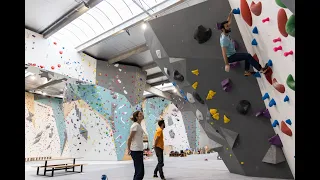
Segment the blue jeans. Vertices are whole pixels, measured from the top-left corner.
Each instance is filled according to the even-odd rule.
[[[134,164],[135,172],[133,179],[134,180],[142,180],[144,176],[144,168],[143,155],[143,151],[131,151],[131,156],[133,160]]]
[[[251,64],[256,70],[260,71],[262,67],[261,66],[251,55],[252,54],[246,53],[236,53],[234,54],[229,57],[228,58],[228,62],[230,63],[242,61],[244,60],[245,62],[245,71],[249,71],[250,67]]]

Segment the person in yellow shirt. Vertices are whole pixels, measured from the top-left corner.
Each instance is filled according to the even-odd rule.
[[[163,130],[165,128],[165,124],[164,120],[161,120],[157,122],[159,126],[156,131],[154,135],[154,143],[153,147],[155,151],[158,161],[158,163],[154,171],[154,175],[153,177],[157,178],[158,176],[157,177],[158,170],[160,175],[160,176],[162,180],[166,180],[165,179],[163,172],[164,161],[163,156],[164,145]]]

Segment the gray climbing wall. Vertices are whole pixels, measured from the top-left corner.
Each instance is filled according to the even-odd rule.
[[[106,88],[110,90],[124,95],[130,102],[132,106],[141,102],[143,97],[143,94],[146,82],[146,73],[142,72],[140,68],[132,66],[117,64],[110,65],[104,61],[97,60],[96,76],[97,84],[102,87]]]
[[[193,97],[194,101],[189,107],[183,110],[178,106],[179,110],[183,112],[191,109],[199,120],[201,125],[210,138],[223,146],[219,152],[219,154],[231,173],[235,173],[250,176],[280,178],[293,178],[289,168],[287,162],[282,162],[275,164],[263,162],[264,157],[268,154],[270,146],[268,139],[275,134],[269,120],[255,117],[255,112],[265,107],[261,98],[261,94],[255,77],[244,77],[243,72],[244,64],[228,73],[224,72],[224,64],[219,43],[220,31],[215,30],[216,22],[226,21],[230,8],[228,1],[222,0],[215,0],[202,3],[150,21],[145,32],[145,37],[153,58],[163,72],[165,67],[169,72],[168,78],[175,83],[183,97],[188,93],[193,94],[195,90],[190,86],[195,82],[199,82],[196,91],[205,103],[201,104],[197,99]],[[198,44],[193,38],[193,33],[199,24],[212,29],[212,36],[210,40],[203,44]],[[236,110],[236,106],[240,100],[248,100],[251,104],[251,109],[247,115],[240,115]],[[238,51],[245,51],[243,41],[235,21],[233,21],[232,30],[232,38],[236,40],[240,47]],[[232,83],[232,88],[230,92],[224,92],[220,84],[225,78],[230,78]],[[207,110],[212,108],[217,109],[220,114],[220,120],[213,119]],[[184,77],[184,81],[180,82],[173,79],[173,74],[174,70],[178,70]],[[216,92],[212,100],[205,100],[210,89]],[[224,124],[223,115],[226,115],[231,121]],[[190,72],[198,68],[200,74],[197,76]]]

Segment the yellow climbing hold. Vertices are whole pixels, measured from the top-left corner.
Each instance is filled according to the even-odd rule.
[[[199,74],[199,70],[197,69],[195,70],[193,70],[192,73],[198,76]]]
[[[225,149],[228,150],[228,148]]]
[[[224,116],[224,123],[226,123],[230,122],[230,120],[225,114]]]
[[[100,76],[103,74],[99,73],[99,77]]]
[[[241,164],[244,164],[244,162],[241,162]]]
[[[195,89],[197,88],[198,84],[198,82],[194,82],[196,83],[193,83],[192,87]]]
[[[215,123],[211,122],[209,123],[212,125]]]
[[[217,113],[217,109],[210,109],[210,114],[213,115]]]
[[[217,120],[219,120],[219,113],[217,113],[212,116],[212,117]]]
[[[230,154],[230,157],[232,157],[232,154]]]
[[[211,90],[210,89],[206,98],[206,100],[209,100],[213,98],[213,96],[217,93]]]

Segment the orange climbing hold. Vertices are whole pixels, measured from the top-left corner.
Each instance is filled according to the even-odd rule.
[[[250,6],[251,11],[254,15],[259,16],[261,13],[262,9],[262,5],[261,1],[256,4],[252,1],[252,2]]]
[[[289,136],[292,136],[292,131],[291,130],[283,120],[281,123],[281,131],[285,134]]]
[[[268,82],[272,85],[272,76],[273,72],[271,68],[269,67],[266,73],[265,72],[265,76]]]
[[[285,91],[285,86],[282,84],[278,83],[276,79],[274,78],[273,77],[272,83],[273,87],[278,91],[281,93],[284,93]]]
[[[240,10],[242,17],[247,24],[251,27],[252,25],[252,18],[250,9],[248,4],[246,0],[240,0]]]
[[[278,20],[278,29],[281,34],[285,37],[289,36],[288,35],[288,33],[286,31],[286,24],[288,19],[286,14],[285,10],[281,8],[280,10],[279,8],[277,20]]]

